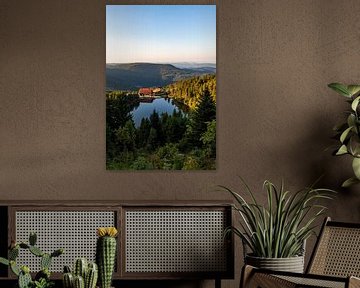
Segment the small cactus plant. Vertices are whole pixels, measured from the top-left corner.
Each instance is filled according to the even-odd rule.
[[[98,268],[96,263],[88,263],[87,259],[83,258],[80,258],[75,261],[74,266],[74,272],[72,273],[70,268],[67,266],[64,267],[63,280],[63,288],[95,288],[97,283],[98,275]]]
[[[96,259],[99,269],[99,283],[100,288],[110,288],[111,286],[112,276],[114,269],[116,254],[116,237],[118,233],[116,227],[105,227],[107,228],[102,227],[97,229],[97,234],[99,238],[97,240],[96,255]]]
[[[0,263],[5,265],[10,266],[11,271],[18,277],[18,287],[21,288],[47,288],[52,286],[54,284],[50,280],[50,272],[49,270],[53,257],[57,257],[64,253],[63,249],[56,249],[52,254],[44,253],[40,248],[36,247],[37,237],[36,233],[30,233],[29,240],[29,244],[23,242],[17,243],[13,241],[10,246],[8,253],[8,259],[0,257]],[[41,269],[36,275],[34,281],[30,274],[30,270],[28,266],[22,266],[20,268],[16,262],[16,260],[19,254],[19,249],[23,249],[27,250],[34,255],[41,258],[41,262],[40,263]]]

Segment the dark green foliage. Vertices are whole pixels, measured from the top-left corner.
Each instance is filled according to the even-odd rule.
[[[50,282],[43,278],[35,281],[34,280],[32,287],[35,288],[50,288],[54,286],[55,285],[54,282]]]
[[[201,142],[201,138],[203,134],[207,131],[207,124],[212,121],[216,119],[216,107],[214,102],[212,99],[208,90],[205,90],[203,96],[193,112],[191,113],[188,133],[188,137],[190,144],[197,147],[201,147],[202,143]]]
[[[216,75],[205,75],[201,76],[183,80],[172,84],[167,86],[166,90],[170,97],[179,101],[187,105],[191,109],[195,109],[195,108],[201,100],[205,90],[208,90],[214,102],[216,102]]]
[[[28,244],[24,243],[20,243],[19,246],[20,248],[24,249],[28,249],[30,246]]]
[[[55,251],[51,253],[51,257],[57,257],[64,253],[63,249],[58,249],[56,250]]]
[[[204,146],[209,157],[216,157],[216,120],[212,120],[212,121],[207,123],[207,129],[202,135],[200,139],[202,141],[203,145]]]
[[[35,276],[35,280],[39,280],[43,278],[46,279],[50,279],[50,276],[51,274],[48,268],[44,268],[38,272]]]

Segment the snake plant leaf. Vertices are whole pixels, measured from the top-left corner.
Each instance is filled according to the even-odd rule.
[[[342,185],[343,188],[347,188],[353,185],[358,184],[360,183],[360,180],[355,177],[351,177],[353,178],[350,178],[343,182]]]
[[[345,143],[344,142],[346,139],[350,131],[352,130],[353,126],[348,127],[341,135],[340,138],[341,143]]]
[[[360,98],[360,96],[356,97],[352,102],[351,107],[353,111],[357,111],[356,110],[359,104]]]
[[[342,145],[338,150],[336,153],[337,156],[346,154],[348,153],[348,149],[347,149],[346,145]]]
[[[341,95],[347,97],[347,98],[351,98],[351,95],[349,91],[348,90],[347,86],[340,83],[331,83],[327,85],[329,86],[328,87],[332,89]]]
[[[360,91],[360,85],[349,85],[348,84],[347,89],[351,96],[353,96],[359,93]]]
[[[355,177],[360,180],[360,158],[354,157],[353,159],[352,166],[354,173]]]

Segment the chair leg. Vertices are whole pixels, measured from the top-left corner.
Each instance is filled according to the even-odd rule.
[[[276,287],[289,288],[295,288],[296,284],[283,279],[277,277],[270,274],[258,272],[256,271],[257,269],[251,266],[247,265],[243,267],[241,279],[240,284],[240,288],[272,288]],[[354,288],[357,287],[356,285]]]
[[[352,277],[349,277],[348,287],[351,288],[360,288],[360,279],[356,277],[350,276]]]
[[[242,269],[241,277],[240,281],[239,288],[244,288],[248,287],[249,284],[251,279],[251,275],[253,274],[254,267],[253,267],[249,265],[244,265],[244,267]]]

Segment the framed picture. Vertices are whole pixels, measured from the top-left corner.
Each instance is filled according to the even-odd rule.
[[[106,169],[111,170],[216,170],[216,5],[106,5]]]

